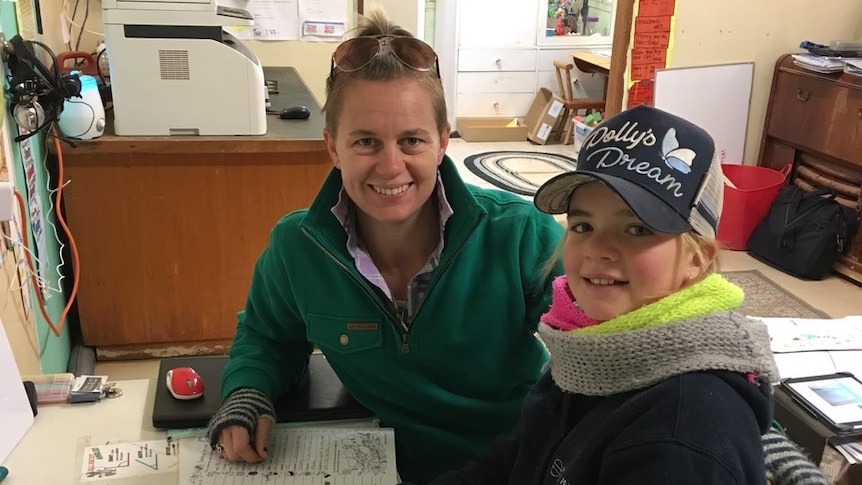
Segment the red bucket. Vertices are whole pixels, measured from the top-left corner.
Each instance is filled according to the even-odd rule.
[[[746,250],[749,237],[757,225],[765,216],[781,188],[786,182],[786,176],[791,168],[790,164],[780,171],[765,167],[733,164],[721,164],[724,175],[734,187],[725,182],[722,213],[716,238],[725,245],[727,249],[738,250]]]

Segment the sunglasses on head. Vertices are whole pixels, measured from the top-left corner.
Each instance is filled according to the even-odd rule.
[[[419,71],[429,71],[434,68],[439,78],[439,66],[437,56],[432,47],[423,41],[412,37],[381,35],[379,36],[362,36],[349,39],[341,43],[333,53],[331,63],[331,73],[335,68],[344,72],[354,72],[362,69],[368,65],[376,56],[391,53],[399,62],[412,69]]]

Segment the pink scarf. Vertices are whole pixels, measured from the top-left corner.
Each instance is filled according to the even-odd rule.
[[[585,314],[580,308],[568,287],[567,278],[564,274],[555,278],[552,284],[552,301],[549,310],[540,317],[541,321],[557,329],[564,330],[570,330],[589,326],[600,323]]]

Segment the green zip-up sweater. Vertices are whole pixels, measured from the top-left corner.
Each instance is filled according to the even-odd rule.
[[[383,425],[395,428],[398,469],[402,479],[422,483],[440,473],[460,466],[471,456],[487,448],[495,436],[510,429],[516,420],[525,394],[539,378],[548,353],[534,335],[539,317],[549,307],[550,281],[540,281],[542,269],[560,239],[563,227],[517,195],[465,185],[447,156],[439,168],[447,199],[455,212],[446,224],[441,262],[430,279],[427,295],[405,334],[398,323],[393,303],[359,273],[346,248],[347,234],[330,211],[342,187],[340,171],[333,169],[310,207],[284,216],[272,230],[269,244],[257,261],[245,309],[241,313],[222,382],[223,396],[243,386],[259,389],[274,401],[302,374],[313,344],[320,348],[351,395],[380,418]]]

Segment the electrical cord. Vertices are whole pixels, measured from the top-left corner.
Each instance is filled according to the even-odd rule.
[[[90,0],[85,0],[85,11],[84,18],[81,25],[78,37],[75,48],[76,51],[80,50],[80,45],[81,41],[89,15],[90,11]],[[76,66],[80,65],[78,60],[76,60]]]
[[[72,34],[72,26],[82,28],[82,32],[86,32],[92,35],[99,37],[103,37],[105,35],[101,32],[95,31],[84,28],[84,26],[75,22],[75,18],[77,10],[78,4],[80,0],[76,0],[73,13],[70,17],[68,10],[68,0],[63,0],[63,15],[69,23],[69,30],[68,34],[69,40],[67,43],[69,50],[72,50],[71,40]]]
[[[61,313],[57,323],[48,315],[41,289],[38,284],[31,254],[27,250],[25,253],[28,266],[31,273],[30,277],[38,301],[38,305],[42,315],[50,329],[56,336],[60,336],[66,318],[77,296],[80,273],[78,251],[75,241],[61,211],[57,209],[56,213],[57,219],[68,238],[73,267],[73,280],[72,287],[68,300]],[[57,189],[55,193],[55,207],[60,208],[63,187],[64,169],[64,164],[59,134],[55,133],[54,143],[58,159]],[[21,231],[23,244],[29,248],[28,234],[26,205],[23,197],[19,190],[14,191],[22,221]],[[52,131],[56,131],[56,127],[52,127]]]

